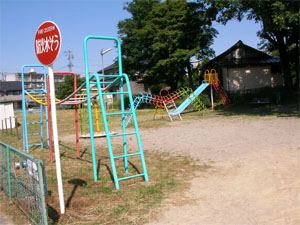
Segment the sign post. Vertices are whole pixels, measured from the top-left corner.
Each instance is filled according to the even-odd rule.
[[[54,22],[50,21],[45,21],[47,22],[42,23],[37,30],[35,37],[35,52],[38,59],[42,64],[48,66],[48,70],[50,90],[51,111],[52,119],[53,138],[55,154],[56,170],[58,189],[59,200],[60,206],[60,210],[61,214],[65,214],[65,206],[64,201],[62,179],[61,170],[60,155],[58,138],[57,121],[56,113],[55,92],[53,64],[59,53],[61,45],[61,40],[60,31],[58,27]]]

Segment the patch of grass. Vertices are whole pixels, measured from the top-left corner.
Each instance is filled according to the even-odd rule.
[[[60,210],[58,198],[55,163],[49,163],[49,150],[37,148],[30,150],[30,155],[43,160],[45,164],[48,193],[46,200],[48,208],[49,224],[141,224],[147,222],[150,217],[149,215],[154,210],[166,199],[174,194],[183,191],[187,186],[187,182],[200,167],[191,158],[180,156],[176,156],[166,153],[162,153],[154,150],[144,151],[149,178],[148,184],[141,178],[137,178],[126,180],[120,182],[120,190],[116,192],[112,178],[110,162],[106,145],[97,145],[96,156],[98,168],[98,181],[94,182],[92,163],[92,158],[89,144],[89,140],[80,140],[80,151],[81,157],[77,160],[75,142],[71,135],[76,133],[75,132],[72,110],[58,110],[58,119],[59,117],[58,129],[60,141],[61,164],[62,168],[64,195],[66,207],[66,213],[63,215],[58,214]],[[154,129],[171,124],[167,118],[153,121],[153,110],[142,110],[137,112],[140,129]],[[119,176],[135,175],[138,171],[142,172],[142,167],[139,157],[129,157],[129,174],[124,174],[124,166],[122,160],[116,160],[116,165]],[[18,149],[22,150],[22,139],[18,139],[14,136],[6,135],[1,135],[1,141],[8,143]],[[121,146],[115,146],[114,151],[116,155],[122,154],[122,150]],[[14,215],[19,210],[13,207],[8,214]],[[18,118],[22,117],[19,113]]]
[[[49,224],[141,224],[147,222],[149,215],[165,200],[185,190],[188,186],[188,182],[196,173],[205,173],[211,166],[195,161],[188,157],[159,152],[154,149],[144,152],[149,176],[149,184],[141,178],[120,181],[120,191],[115,191],[105,138],[102,145],[97,145],[96,154],[99,181],[94,182],[92,163],[89,140],[80,140],[80,159],[76,158],[74,115],[74,110],[58,110],[59,125],[58,129],[60,140],[60,148],[65,202],[67,206],[65,215],[59,215],[59,205],[57,189],[55,163],[50,164],[48,150],[38,148],[30,149],[30,155],[45,161],[47,182],[49,194],[47,200],[49,220]],[[224,117],[242,115],[247,117],[260,116],[299,116],[299,111],[297,105],[253,107],[248,105],[243,107],[236,105],[228,107],[216,107],[215,111],[208,110],[203,114],[192,110],[182,113],[183,122],[216,117]],[[167,118],[153,120],[153,109],[137,110],[137,116],[140,129],[156,129],[167,126],[174,126]],[[21,150],[23,145],[23,139],[17,139],[15,135],[8,135],[0,131],[1,141]],[[129,176],[143,170],[138,157],[130,157]],[[123,162],[122,160],[116,160],[117,171],[120,176],[125,176]],[[9,207],[5,213],[9,215],[14,215],[19,210],[14,207]],[[114,147],[115,155],[122,154],[121,146]],[[0,194],[0,205],[6,204],[5,197]],[[23,115],[17,114],[20,123]],[[120,122],[119,118],[116,118],[116,123]]]

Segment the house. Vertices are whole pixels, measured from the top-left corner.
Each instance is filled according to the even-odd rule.
[[[15,109],[21,109],[22,107],[22,74],[20,73],[12,73],[10,74],[6,74],[4,77],[4,81],[0,81],[0,103],[13,103],[14,110]],[[32,69],[28,73],[24,73],[24,85],[25,89],[37,89],[44,88],[44,74],[35,72],[32,67]],[[64,75],[62,74],[55,74],[54,79],[55,82],[63,82],[64,80]],[[26,96],[26,100],[30,97]]]
[[[22,106],[22,86],[21,81],[0,81],[0,103],[13,103],[14,110],[15,109],[20,109]]]
[[[272,57],[265,53],[246,45],[241,41],[239,40],[236,44],[221,54],[210,61],[208,63],[205,67],[207,69],[214,69],[217,71],[220,82],[223,84],[225,91],[230,92],[234,92],[245,91],[265,87],[283,86],[283,76],[281,72],[280,65],[280,60]]]
[[[132,93],[132,95],[137,95],[137,94],[146,92],[151,91],[147,89],[149,88],[145,88],[145,86],[137,81],[132,81],[130,78],[130,85]],[[115,75],[119,73],[118,68],[119,67],[114,64],[113,64],[105,68],[104,69],[104,74],[107,75]],[[125,85],[124,87],[124,91],[127,91],[127,87]],[[96,73],[101,74],[102,74],[102,70],[101,70]],[[112,91],[118,91],[117,89],[113,89]],[[116,98],[119,98],[119,96],[116,96]]]
[[[24,73],[24,85],[25,89],[37,89],[44,88],[44,74],[35,72],[33,68],[28,73]],[[13,73],[11,74],[6,74],[4,77],[4,81],[22,81],[22,74],[20,73]],[[57,75],[55,75],[54,80],[56,82],[63,82],[64,80],[64,76],[61,74]]]

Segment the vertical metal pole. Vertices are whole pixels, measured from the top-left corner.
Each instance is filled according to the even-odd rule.
[[[103,48],[100,53],[101,54],[102,62],[102,73],[104,76],[104,59]],[[102,83],[103,81],[102,88],[104,88],[104,77],[102,77]]]
[[[5,121],[1,120],[2,124],[2,128],[1,126],[2,129],[2,133],[4,133],[4,122]]]
[[[122,77],[120,81],[120,93],[121,91],[120,97],[121,103],[122,121],[121,119],[122,125],[122,130],[123,134],[127,133],[126,132],[125,117],[124,111],[125,113],[124,97],[124,93],[123,95],[124,90],[123,85],[124,87],[123,81],[124,83],[124,78]],[[127,145],[126,136],[127,135],[123,135],[123,149],[124,155],[127,155]],[[126,156],[124,158],[124,165],[125,173],[128,173],[128,160]],[[127,84],[127,88],[129,86],[130,84]],[[118,74],[121,76],[122,76],[122,74]]]
[[[57,126],[56,106],[55,101],[55,95],[54,74],[52,66],[52,65],[49,65],[48,68],[49,73],[50,93],[51,106],[52,124],[53,133],[54,147],[55,152],[56,170],[58,189],[60,208],[61,214],[65,214],[65,208],[63,192],[63,188],[61,170],[60,156],[59,147],[58,133]]]
[[[44,148],[43,137],[43,106],[41,103],[40,108],[40,128],[41,142],[41,148]]]
[[[27,152],[27,154],[29,150],[28,145],[28,139],[27,126],[26,109],[26,98],[25,93],[24,74],[24,70],[26,66],[23,66],[22,69],[21,77],[22,79],[22,122],[23,140],[23,150]]]
[[[40,161],[35,161],[35,162],[38,167],[38,173],[39,181],[40,188],[39,186],[40,192],[40,197],[42,205],[42,218],[43,224],[47,225],[48,223],[47,219],[47,215],[45,199],[45,191],[47,191],[47,189],[45,185],[45,177],[43,172],[44,170],[43,166],[42,168],[43,162],[39,160]]]
[[[17,117],[15,117],[15,125],[16,131],[17,139],[19,139],[18,126]]]
[[[107,118],[105,110],[104,101],[101,88],[101,84],[100,80],[98,76],[96,76],[97,85],[99,94],[100,106],[101,106],[102,116],[103,120],[104,128],[106,135],[107,144],[110,156],[110,160],[112,168],[114,183],[115,181],[115,187],[118,191],[119,189],[119,183],[118,181],[116,168],[112,148],[110,137],[109,130],[107,122]]]
[[[50,94],[50,90],[49,79],[49,75],[47,75],[47,100],[48,116],[48,125],[49,141],[49,149],[50,159],[50,163],[53,163],[53,159],[52,146],[52,140],[51,123],[51,111]]]
[[[12,117],[11,116],[9,117],[10,123],[10,130],[11,136],[13,134],[12,131]]]
[[[45,107],[45,115],[46,131],[47,147],[47,148],[50,152],[50,139],[49,134],[50,136],[49,130],[50,130],[48,121],[49,119],[48,101],[48,96],[49,98],[48,91],[48,78],[47,73],[44,72],[44,93],[43,93],[47,100],[47,103]]]
[[[79,138],[78,123],[78,105],[75,105],[75,122],[76,138],[76,146],[77,158],[80,158],[79,145]],[[73,73],[74,82],[73,86],[74,84],[74,92],[77,88],[77,77],[75,73]],[[75,94],[75,96],[75,101],[78,101],[76,100],[77,98]]]
[[[11,181],[10,177],[11,179],[10,168],[10,150],[8,146],[6,144],[6,153],[7,167],[8,183],[8,193],[10,201],[12,199],[11,186]]]
[[[144,155],[142,146],[140,136],[138,125],[137,121],[136,116],[135,110],[133,106],[134,105],[133,102],[131,89],[130,85],[127,86],[128,90],[129,100],[131,107],[131,109],[133,117],[133,121],[135,129],[137,134],[136,135],[137,140],[140,153],[140,157],[143,169],[145,182],[149,182],[148,172],[147,171]],[[126,83],[130,84],[129,83],[129,79],[127,75],[125,74],[123,74],[126,81]]]
[[[5,118],[5,124],[6,134],[8,134],[7,122],[7,118]]]
[[[211,95],[211,103],[212,111],[214,111],[214,103],[213,92],[213,88],[211,83],[210,87]]]
[[[88,63],[87,42],[89,38],[90,37],[86,37],[84,40],[84,57],[85,65],[86,83],[87,100],[88,110],[89,121],[90,133],[90,138],[92,157],[93,169],[94,177],[94,181],[96,181],[98,180],[97,169],[95,152],[94,137],[93,127],[92,114],[91,106],[90,91],[90,81]]]

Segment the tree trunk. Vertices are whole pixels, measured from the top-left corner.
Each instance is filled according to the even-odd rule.
[[[188,75],[189,85],[192,90],[194,90],[193,76],[191,68],[191,65],[189,61],[187,64]]]
[[[292,87],[292,82],[290,65],[289,60],[289,55],[286,48],[288,47],[284,44],[284,42],[283,37],[280,37],[279,40],[278,47],[280,58],[281,67],[283,75],[284,75],[284,79],[285,87],[289,89],[293,88]]]

